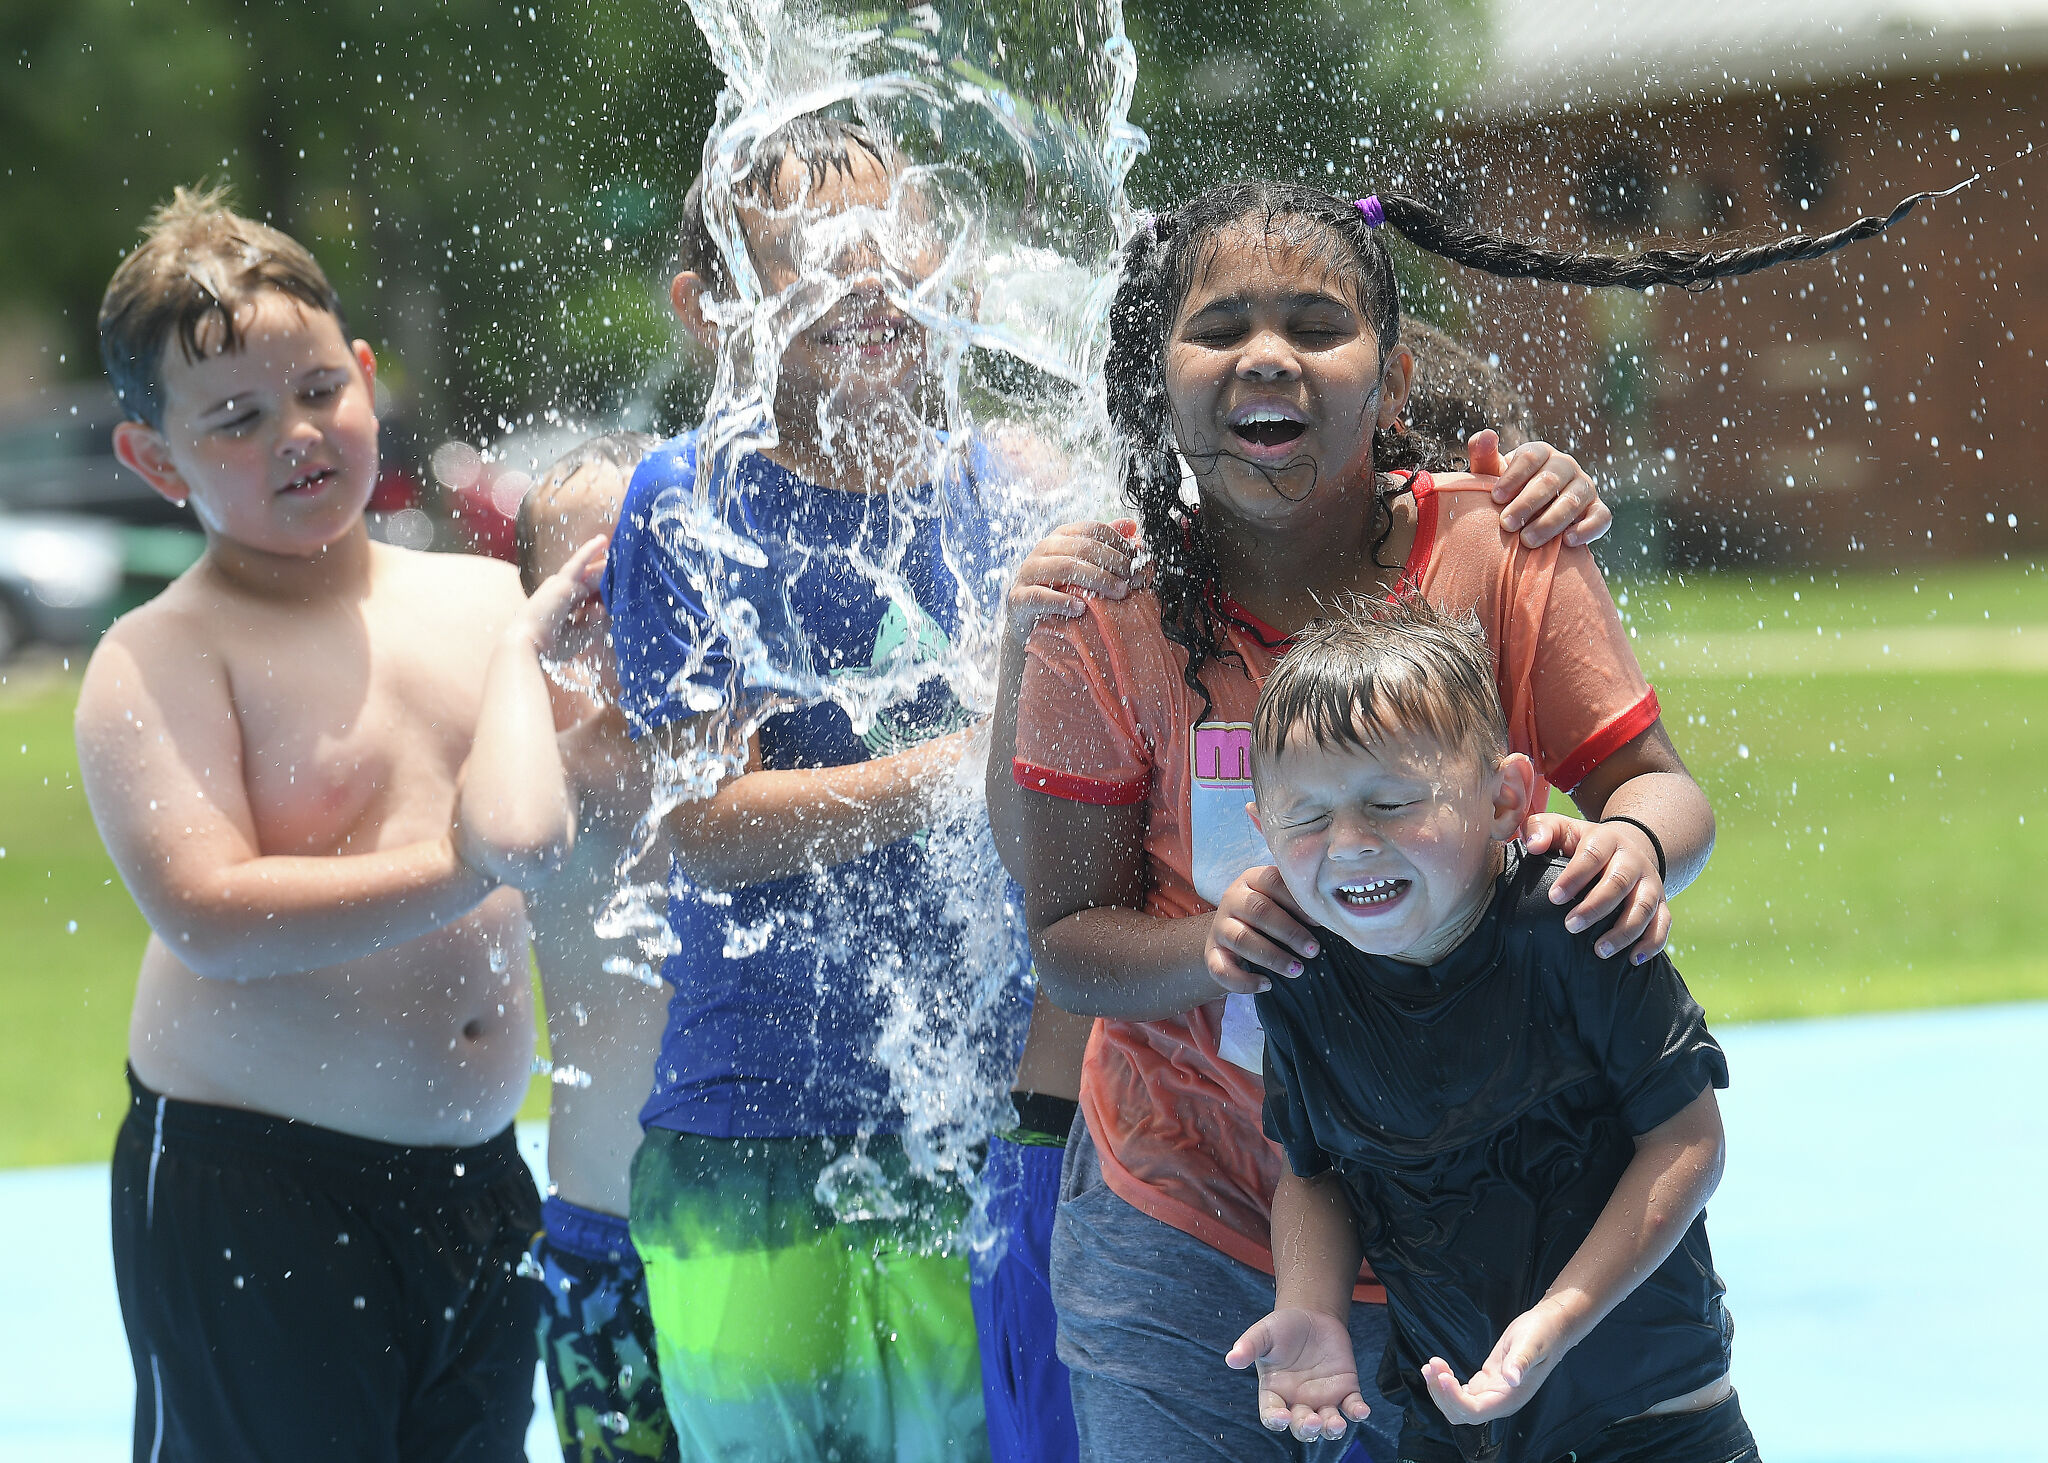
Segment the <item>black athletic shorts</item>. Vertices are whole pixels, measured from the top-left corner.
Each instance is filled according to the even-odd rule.
[[[1759,1449],[1741,1412],[1738,1397],[1732,1393],[1720,1403],[1697,1411],[1640,1417],[1613,1423],[1576,1451],[1564,1455],[1556,1463],[1760,1463]],[[1465,1463],[1457,1450],[1421,1435],[1412,1413],[1406,1417],[1399,1452],[1400,1463]]]
[[[539,1223],[539,1199],[510,1131],[467,1148],[404,1148],[254,1112],[165,1099],[130,1075],[133,1101],[119,1133],[113,1164],[112,1229],[117,1285],[137,1379],[134,1454],[137,1463],[267,1463],[522,1460],[533,1395],[540,1286],[519,1271],[522,1255]]]

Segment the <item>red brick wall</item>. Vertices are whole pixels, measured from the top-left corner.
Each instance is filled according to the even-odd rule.
[[[1748,243],[1779,235],[1781,220],[1815,233],[1888,209],[1905,194],[1982,173],[1975,188],[1920,209],[1883,240],[1692,295],[1661,288],[1644,301],[1523,283],[1505,285],[1456,269],[1454,285],[1471,303],[1469,334],[1533,390],[1539,421],[1586,455],[1627,457],[1630,434],[1664,472],[1665,547],[1678,558],[1863,565],[2048,548],[2048,518],[2035,485],[2038,429],[2048,425],[2048,252],[2039,239],[2048,184],[2048,67],[2034,69],[1813,87],[1640,112],[1524,119],[1476,130],[1454,144],[1467,209],[1484,227],[1572,244],[1696,240],[1716,194],[1726,199],[1723,230]],[[1654,221],[1632,229],[1588,215],[1589,177],[1604,154],[1634,156],[1655,176]],[[1595,404],[1614,340],[1621,340],[1625,387],[1629,339],[1647,342],[1640,403],[1632,416]],[[1787,189],[1786,138],[1809,138],[1833,172],[1821,199],[1804,213]]]

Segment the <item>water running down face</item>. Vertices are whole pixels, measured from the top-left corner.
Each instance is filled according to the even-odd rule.
[[[888,298],[912,288],[936,266],[936,256],[921,235],[914,194],[897,191],[897,179],[882,159],[863,149],[849,148],[844,168],[827,168],[818,176],[795,154],[785,158],[767,195],[742,199],[739,210],[764,293],[771,298],[797,286],[804,275],[822,272],[843,282],[848,291],[824,315],[790,339],[783,352],[777,396],[778,421],[816,415],[820,403],[828,402],[855,417],[887,400],[908,400],[922,387],[926,365],[926,334]]]
[[[1534,796],[1535,772],[1527,757],[1509,753],[1495,767],[1471,749],[1446,746],[1425,735],[1399,734],[1358,746],[1320,746],[1298,726],[1277,755],[1262,749],[1255,816],[1291,895],[1310,918],[1364,952],[1426,964],[1440,959],[1467,934],[1489,900],[1503,842],[1517,834]]]

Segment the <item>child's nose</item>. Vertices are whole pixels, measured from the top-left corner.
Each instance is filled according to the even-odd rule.
[[[1292,379],[1299,374],[1299,364],[1292,350],[1281,335],[1274,331],[1261,331],[1254,334],[1239,357],[1238,372],[1241,378],[1264,381]]]
[[[1328,848],[1330,856],[1336,858],[1351,858],[1362,857],[1380,851],[1383,843],[1370,819],[1360,816],[1336,816],[1332,822]]]
[[[284,429],[281,433],[278,446],[279,455],[289,460],[295,460],[310,451],[318,443],[321,435],[319,429],[307,416],[295,414],[288,417]]]

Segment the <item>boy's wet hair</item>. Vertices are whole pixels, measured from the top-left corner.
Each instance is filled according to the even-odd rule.
[[[530,595],[552,570],[541,558],[543,520],[557,491],[578,474],[590,468],[610,468],[626,479],[660,440],[646,433],[622,431],[589,438],[558,458],[523,496],[515,516],[516,561],[523,589]]]
[[[807,168],[814,190],[835,174],[851,175],[856,154],[865,154],[886,170],[890,165],[891,148],[863,125],[820,115],[805,115],[791,120],[767,135],[756,148],[748,169],[736,181],[736,189],[742,196],[769,198],[785,163],[793,157]],[[703,204],[704,175],[701,171],[685,195],[680,226],[678,269],[698,274],[715,298],[729,297],[734,289],[727,265],[707,227]]]
[[[1408,590],[1387,601],[1353,597],[1302,631],[1265,682],[1252,717],[1254,782],[1260,781],[1262,763],[1284,752],[1289,742],[1303,738],[1319,749],[1370,749],[1394,737],[1418,738],[1473,755],[1490,768],[1508,753],[1507,731],[1488,645],[1475,614],[1451,615],[1433,606],[1419,591]]]
[[[104,295],[98,318],[101,357],[126,415],[161,430],[164,406],[164,361],[174,339],[187,362],[241,348],[234,313],[264,290],[280,293],[302,305],[331,314],[346,332],[341,300],[310,251],[286,234],[232,211],[226,186],[175,189],[171,199],[154,210],[141,244],[120,263]]]
[[[1385,236],[1390,230],[1440,258],[1502,277],[1642,289],[1662,284],[1697,289],[1784,263],[1815,259],[1883,232],[1932,193],[1915,194],[1884,217],[1870,216],[1828,235],[1788,234],[1763,244],[1714,250],[1649,249],[1625,255],[1548,249],[1469,228],[1416,199],[1390,194],[1356,202],[1301,183],[1254,179],[1212,187],[1180,207],[1157,215],[1124,246],[1120,282],[1110,310],[1111,339],[1104,372],[1109,416],[1122,441],[1125,497],[1137,514],[1154,561],[1163,630],[1188,653],[1183,679],[1208,707],[1210,696],[1198,677],[1205,663],[1226,652],[1211,591],[1216,579],[1215,551],[1200,515],[1188,512],[1181,501],[1181,466],[1164,379],[1164,356],[1170,332],[1195,281],[1213,264],[1222,234],[1241,226],[1274,245],[1301,251],[1347,288],[1377,339],[1382,359],[1399,344],[1402,316],[1398,283]],[[1368,548],[1376,563],[1394,523],[1388,500],[1407,486],[1383,475],[1406,464],[1399,432],[1374,431],[1375,510]],[[1364,202],[1376,204],[1369,223]]]

